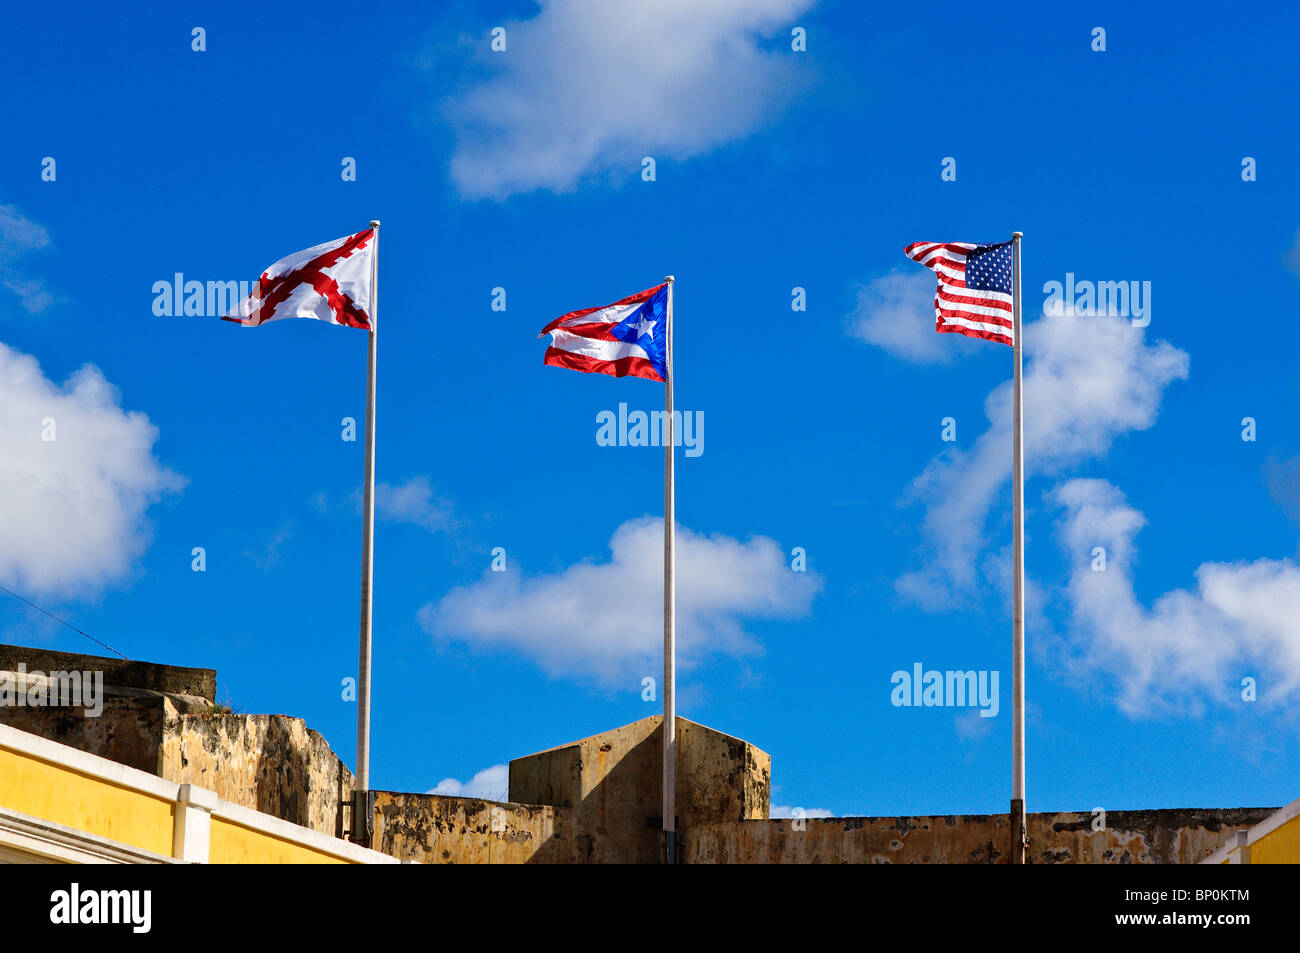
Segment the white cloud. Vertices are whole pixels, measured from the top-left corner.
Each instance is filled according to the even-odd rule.
[[[436,492],[428,478],[424,476],[417,476],[397,484],[376,482],[374,502],[376,517],[380,521],[415,525],[435,533],[454,534],[460,530],[463,521],[457,516],[454,505]],[[321,513],[327,513],[339,506],[351,506],[357,514],[361,513],[363,505],[363,489],[359,486],[346,497],[332,497],[324,491],[317,491],[311,498],[311,505]]]
[[[1256,677],[1260,703],[1293,700],[1300,687],[1300,566],[1290,560],[1259,559],[1252,562],[1202,564],[1195,570],[1196,587],[1168,592],[1156,598],[1148,610],[1134,594],[1135,537],[1146,521],[1115,486],[1104,480],[1074,478],[1055,489],[1051,498],[1066,510],[1060,538],[1072,564],[1069,588],[1078,669],[1107,672],[1117,686],[1119,707],[1131,716],[1183,709],[1199,714],[1208,699],[1221,703],[1240,698],[1242,678]],[[1094,571],[1094,546],[1106,549],[1105,571]]]
[[[769,815],[770,819],[791,819],[797,816],[802,818],[826,818],[835,816],[830,810],[822,808],[800,808],[796,806],[782,805],[770,805]],[[796,816],[795,811],[802,812]]]
[[[397,485],[378,483],[375,488],[375,508],[378,518],[392,522],[405,522],[420,526],[432,532],[450,531],[454,524],[451,505],[436,497],[427,477],[419,476]]]
[[[881,348],[892,355],[916,363],[950,363],[958,357],[967,355],[978,346],[988,346],[986,342],[951,334],[940,334],[935,331],[935,313],[933,303],[936,280],[933,272],[918,267],[915,271],[893,271],[869,282],[859,289],[855,309],[849,320],[849,334]]]
[[[1300,524],[1300,455],[1284,460],[1272,456],[1265,465],[1264,472],[1267,488],[1272,498],[1293,522]]]
[[[507,764],[497,764],[476,773],[468,782],[463,783],[454,778],[445,778],[427,793],[432,794],[501,801],[508,800],[508,788],[509,770]]]
[[[992,725],[994,719],[982,717],[981,710],[975,709],[957,716],[954,720],[954,725],[959,741],[968,742],[980,740],[991,733]]]
[[[611,559],[603,563],[583,562],[556,573],[526,578],[512,565],[507,573],[486,572],[478,582],[452,590],[439,603],[426,605],[420,612],[421,625],[438,639],[522,653],[551,674],[589,676],[608,683],[659,671],[662,648],[662,520],[645,516],[622,524],[610,538]],[[679,664],[686,666],[712,652],[741,656],[761,649],[740,624],[743,618],[798,616],[806,612],[822,583],[813,573],[791,571],[782,549],[771,539],[756,536],[744,542],[726,536],[698,534],[679,526],[677,534],[677,641]]]
[[[46,229],[26,218],[14,207],[0,204],[0,283],[19,298],[24,309],[30,313],[36,313],[47,308],[53,299],[41,280],[30,277],[14,267],[13,261],[29,252],[45,249],[51,244]]]
[[[282,556],[281,547],[292,538],[294,526],[293,521],[286,521],[278,526],[271,534],[264,536],[258,545],[244,550],[244,556],[252,561],[259,569],[268,570],[280,563]]]
[[[1165,388],[1173,381],[1187,377],[1188,354],[1163,341],[1147,345],[1144,330],[1119,317],[1102,315],[1083,317],[1046,315],[1025,327],[1024,433],[1026,474],[1050,474],[1066,466],[1105,454],[1119,435],[1153,426]],[[922,530],[928,568],[903,575],[896,584],[900,593],[927,608],[946,608],[975,587],[988,541],[986,531],[991,509],[1011,480],[1011,381],[998,385],[986,398],[984,409],[988,425],[969,450],[951,449],[937,456],[909,486],[908,499],[926,506]]]
[[[152,455],[158,431],[144,414],[122,410],[117,392],[96,366],[85,365],[60,386],[45,377],[36,359],[0,344],[0,459],[0,538],[11,542],[0,548],[0,580],[28,593],[63,595],[93,592],[125,577],[150,540],[145,514],[150,503],[181,488],[185,482]],[[43,440],[52,427],[54,441]]]
[[[535,189],[570,191],[585,174],[619,168],[638,176],[642,157],[686,159],[753,132],[801,80],[800,64],[789,52],[788,38],[793,19],[811,6],[810,0],[623,0],[540,0],[536,17],[506,24],[507,51],[483,54],[484,65],[496,74],[446,100],[442,106],[459,139],[451,163],[452,180],[465,198],[499,198]],[[758,37],[778,33],[784,36],[779,52],[764,52]]]

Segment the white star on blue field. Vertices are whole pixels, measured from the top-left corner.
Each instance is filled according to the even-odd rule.
[[[666,327],[666,309],[667,293],[666,289],[655,294],[624,319],[610,329],[610,334],[619,340],[639,345],[662,378],[665,374],[667,346]]]
[[[155,314],[156,285],[256,280],[267,264],[380,221],[372,786],[504,796],[507,760],[661,712],[663,449],[597,444],[597,414],[663,410],[663,384],[545,367],[536,329],[572,310],[608,305],[674,276],[675,408],[689,412],[702,453],[677,456],[679,714],[748,740],[773,755],[773,810],[873,815],[1005,812],[1011,786],[1010,347],[934,330],[935,274],[902,255],[912,241],[1000,243],[1023,231],[1027,620],[1027,790],[1029,811],[1283,805],[1300,795],[1292,765],[1300,754],[1300,396],[1294,330],[1300,291],[1292,9],[1185,4],[1177,18],[1119,3],[1078,11],[954,6],[934,8],[785,0],[753,3],[553,1],[453,7],[319,5],[289,28],[248,2],[160,10],[29,4],[7,10],[0,48],[7,69],[0,185],[0,584],[135,659],[217,668],[219,700],[239,710],[300,715],[351,764],[357,711],[343,684],[356,675],[367,335],[305,319],[246,329],[208,317]],[[922,670],[1000,673],[999,707],[894,705],[892,675]],[[78,652],[104,651],[75,632],[0,592],[0,640]],[[951,100],[992,74],[1006,77],[981,93],[993,123],[958,123]],[[1089,291],[1084,307],[1044,314],[1047,283]],[[625,331],[662,348],[664,317],[647,312]]]

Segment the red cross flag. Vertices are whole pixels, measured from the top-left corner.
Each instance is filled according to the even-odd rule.
[[[312,318],[334,324],[371,330],[371,320],[376,229],[372,228],[298,252],[276,262],[265,270],[256,289],[226,320],[253,327],[284,318]]]
[[[370,790],[370,680],[371,668],[375,437],[378,277],[378,220],[371,220],[369,229],[295,253],[274,263],[263,272],[255,290],[225,319],[249,328],[284,318],[311,318],[332,324],[364,329],[368,332],[368,361],[364,472],[362,511],[363,517],[360,631],[358,662],[358,720],[356,778],[353,795],[353,841],[368,847],[373,833],[373,794]]]

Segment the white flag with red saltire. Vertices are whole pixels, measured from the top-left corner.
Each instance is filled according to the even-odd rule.
[[[364,231],[298,252],[276,262],[265,270],[256,288],[226,320],[251,327],[286,318],[310,318],[350,327],[372,329],[371,310],[373,298],[373,258],[376,244],[374,227]]]

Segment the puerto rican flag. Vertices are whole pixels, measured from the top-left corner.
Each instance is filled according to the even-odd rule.
[[[376,252],[376,236],[373,228],[295,253],[272,264],[262,274],[258,287],[232,314],[223,318],[250,328],[285,318],[311,318],[334,324],[370,330],[373,295],[373,259]]]
[[[537,336],[551,335],[551,344],[545,352],[544,364],[568,368],[583,372],[638,377],[665,383],[668,373],[666,365],[667,343],[667,283],[662,283],[609,305],[570,312],[549,323]]]

